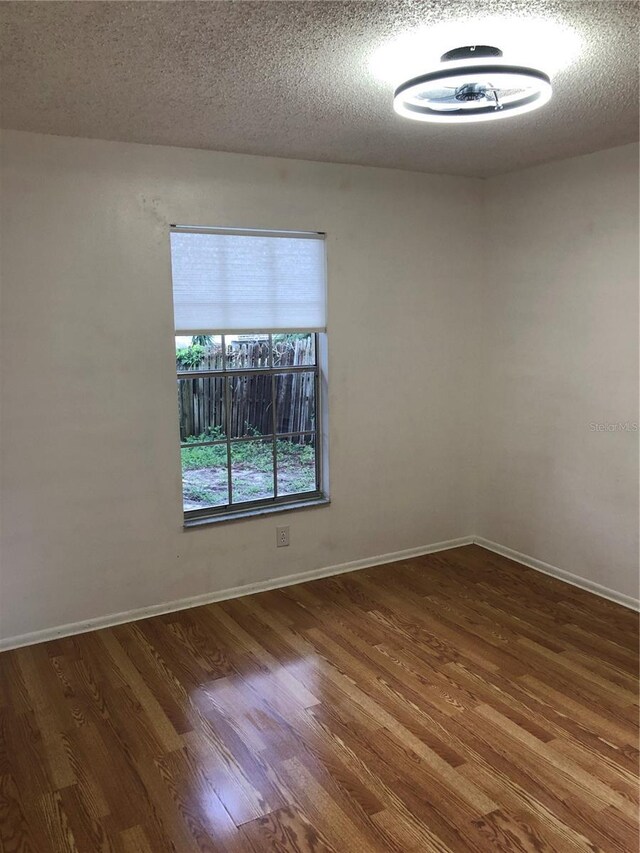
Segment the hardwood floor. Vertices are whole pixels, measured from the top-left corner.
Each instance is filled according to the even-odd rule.
[[[342,853],[433,851],[638,851],[638,615],[472,545],[463,548],[19,649],[0,654],[0,850],[26,853],[116,851],[120,853],[308,851]]]

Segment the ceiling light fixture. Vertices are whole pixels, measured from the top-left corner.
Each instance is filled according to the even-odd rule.
[[[505,63],[500,48],[485,45],[473,45],[451,49],[441,56],[441,66],[433,71],[407,80],[396,89],[394,96],[394,109],[401,116],[426,122],[457,123],[487,121],[523,114],[539,108],[550,100],[552,93],[550,77],[543,71],[535,68]]]

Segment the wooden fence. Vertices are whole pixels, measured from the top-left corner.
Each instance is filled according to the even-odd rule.
[[[180,435],[182,440],[226,437],[225,422],[224,382],[229,381],[230,401],[230,434],[232,438],[253,435],[265,435],[273,433],[273,402],[275,398],[276,432],[280,434],[315,430],[314,340],[312,336],[292,340],[274,341],[273,364],[277,369],[293,366],[309,366],[309,372],[275,374],[273,389],[271,375],[242,374],[242,370],[269,367],[268,342],[257,341],[226,345],[226,370],[238,370],[238,375],[233,375],[227,380],[222,376],[182,378],[178,381]],[[204,348],[201,359],[191,362],[191,368],[201,370],[223,370],[223,353],[219,343]],[[178,370],[185,371],[185,366],[178,363]]]

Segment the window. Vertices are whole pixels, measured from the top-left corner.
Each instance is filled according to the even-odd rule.
[[[266,508],[281,508],[322,498],[322,356],[326,352],[324,235],[299,232],[242,231],[230,229],[200,229],[176,226],[171,229],[171,252],[173,280],[180,443],[185,520]]]

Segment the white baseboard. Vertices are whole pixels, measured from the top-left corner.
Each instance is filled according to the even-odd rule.
[[[229,599],[376,566],[408,559],[471,544],[477,545],[526,566],[598,595],[633,610],[640,611],[640,601],[631,597],[501,545],[477,536],[467,536],[428,545],[375,556],[332,566],[289,575],[245,585],[99,617],[11,637],[0,639],[0,651],[21,647],[177,611]]]
[[[172,601],[58,626],[16,636],[0,639],[0,651],[7,650],[99,629],[229,599],[288,586],[320,578],[337,575],[379,565],[408,559],[471,544],[474,537],[468,536],[429,545],[366,558],[337,565],[279,577],[241,586]]]
[[[556,578],[572,585],[588,591],[635,611],[640,611],[640,600],[608,588],[604,586],[514,550],[480,537],[474,536],[472,542],[484,548],[528,567]]]

